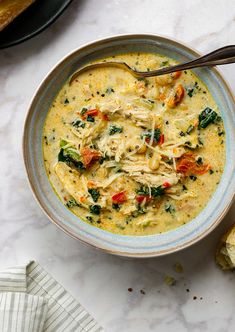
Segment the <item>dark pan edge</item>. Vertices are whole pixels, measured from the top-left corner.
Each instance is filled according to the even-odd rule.
[[[46,29],[57,20],[72,2],[74,0],[68,0],[61,8],[56,14],[51,17],[51,19],[35,31],[13,42],[2,44],[4,45],[0,45],[0,49],[6,49],[24,42],[34,37],[42,32]]]

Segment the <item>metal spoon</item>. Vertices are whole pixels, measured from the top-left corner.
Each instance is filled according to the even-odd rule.
[[[80,69],[71,76],[69,83],[70,84],[82,73],[96,68],[111,67],[115,67],[120,68],[126,70],[131,73],[134,77],[139,78],[158,76],[171,73],[178,71],[199,67],[211,66],[227,64],[235,62],[235,45],[229,45],[231,46],[226,46],[216,50],[208,54],[191,61],[181,64],[169,67],[165,67],[157,70],[149,71],[138,71],[130,66],[124,62],[102,62],[88,65]]]

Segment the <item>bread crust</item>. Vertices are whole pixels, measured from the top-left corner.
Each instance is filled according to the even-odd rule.
[[[0,0],[0,31],[1,31],[9,24],[19,15],[35,1],[36,0]]]
[[[230,227],[228,231],[224,234],[219,242],[216,252],[216,257],[215,255],[216,263],[224,270],[231,270],[235,269],[235,225],[234,225]]]

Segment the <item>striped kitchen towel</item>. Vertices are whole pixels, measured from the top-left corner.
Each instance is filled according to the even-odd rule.
[[[32,261],[26,266],[9,268],[0,272],[0,331],[3,332],[92,332],[104,331],[83,307],[53,278],[36,262]]]

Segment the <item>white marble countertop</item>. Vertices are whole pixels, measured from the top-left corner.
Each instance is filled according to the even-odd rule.
[[[176,254],[156,259],[132,260],[115,257],[98,252],[75,241],[51,224],[36,203],[28,186],[22,158],[21,140],[24,120],[30,100],[39,83],[56,62],[69,52],[82,44],[98,38],[125,33],[155,33],[177,38],[202,52],[206,52],[227,44],[235,44],[235,11],[234,0],[156,0],[92,0],[82,1],[76,0],[68,9],[51,27],[33,39],[15,47],[0,52],[0,109],[1,113],[0,130],[1,149],[0,174],[0,212],[1,216],[0,229],[0,267],[21,263],[30,259],[36,259],[76,297],[104,327],[106,331],[117,332],[144,332],[155,331],[162,332],[235,331],[235,274],[221,272],[214,263],[214,255],[216,243],[223,232],[235,219],[235,204],[219,227],[208,237],[192,247]],[[235,64],[221,68],[235,93]],[[171,287],[164,284],[163,279],[166,274],[174,276],[177,280],[176,285]],[[178,275],[172,267],[178,260],[184,265],[184,273]],[[131,287],[133,292],[127,291]]]

